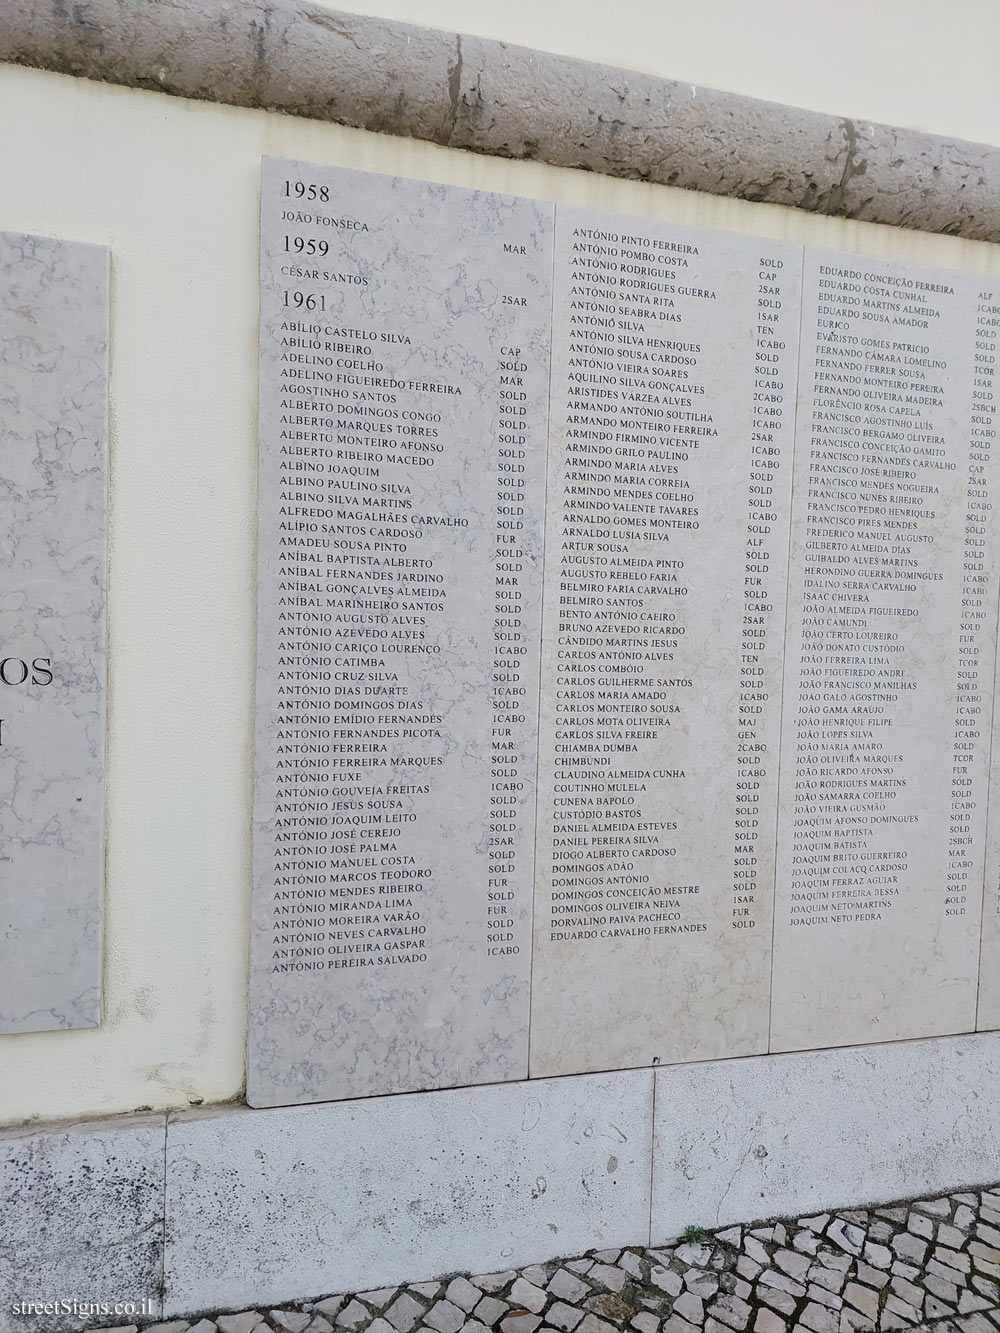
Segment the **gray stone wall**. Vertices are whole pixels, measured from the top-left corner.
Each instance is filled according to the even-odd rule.
[[[59,0],[8,0],[0,12],[0,60],[192,98],[289,113],[508,158],[527,159],[843,217],[992,241],[1000,239],[1000,148],[802,110],[493,41],[328,10],[304,0],[173,0],[168,4],[138,4],[133,0],[94,0],[70,6]]]

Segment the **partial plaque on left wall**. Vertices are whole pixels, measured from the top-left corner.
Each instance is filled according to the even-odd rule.
[[[106,533],[109,259],[104,247],[28,235],[0,233],[0,555],[5,573],[0,595],[0,1033],[19,1033],[94,1027],[101,1018],[104,765],[106,690]]]

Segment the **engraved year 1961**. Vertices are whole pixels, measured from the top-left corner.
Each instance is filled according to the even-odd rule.
[[[292,307],[312,311],[317,310],[326,311],[326,297],[320,293],[304,292],[284,290],[283,295],[283,303],[285,307]]]

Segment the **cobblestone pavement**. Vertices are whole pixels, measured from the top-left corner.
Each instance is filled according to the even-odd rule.
[[[460,1276],[378,1290],[344,1294],[270,1310],[243,1312],[144,1326],[144,1333],[396,1333],[704,1333],[851,1333],[931,1327],[944,1333],[996,1333],[1000,1326],[1000,1188],[865,1210],[847,1210],[758,1225],[729,1227],[712,1234],[692,1231],[682,1240],[654,1248],[613,1249],[486,1275]]]

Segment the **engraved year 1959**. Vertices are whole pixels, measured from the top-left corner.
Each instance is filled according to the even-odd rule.
[[[323,239],[296,237],[289,237],[287,234],[284,238],[284,248],[287,253],[327,256],[329,252],[329,242]]]

